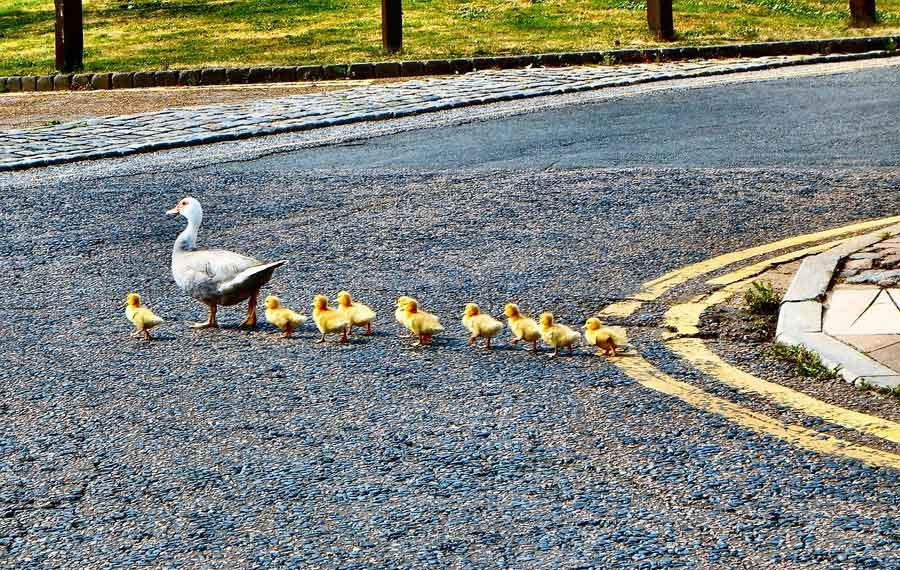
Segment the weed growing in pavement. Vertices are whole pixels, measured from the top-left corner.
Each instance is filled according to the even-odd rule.
[[[793,366],[796,374],[801,376],[825,380],[837,380],[840,376],[840,367],[830,368],[825,365],[818,354],[802,346],[796,346],[777,343],[768,348],[769,354],[778,360]]]
[[[864,380],[859,383],[858,387],[860,391],[870,391],[895,398],[900,399],[900,386],[898,386],[891,388],[879,386],[869,383]]]
[[[774,336],[776,331],[778,314],[781,301],[781,295],[770,283],[757,281],[752,283],[744,295],[745,311],[750,314],[749,328],[752,332],[760,334],[767,340],[771,340]]]
[[[887,231],[883,231],[879,235],[880,240],[886,240],[892,237],[891,233]]]
[[[744,299],[747,310],[754,315],[765,316],[777,315],[778,313],[781,301],[781,296],[769,282],[754,281],[750,286],[744,295]]]

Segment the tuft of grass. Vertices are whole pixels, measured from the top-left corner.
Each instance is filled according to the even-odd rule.
[[[778,314],[781,302],[781,295],[774,288],[770,282],[754,281],[744,295],[746,309],[752,314],[760,316],[773,316]]]
[[[800,376],[824,380],[835,380],[840,378],[840,367],[830,368],[825,365],[818,354],[800,345],[788,345],[777,342],[768,349],[770,355],[780,361],[792,366],[796,374]]]
[[[887,231],[882,231],[879,235],[880,240],[886,240],[892,237],[891,233]]]
[[[876,392],[883,395],[895,398],[900,399],[900,385],[893,388],[889,388],[875,385],[862,380],[858,385],[859,391],[869,391]]]

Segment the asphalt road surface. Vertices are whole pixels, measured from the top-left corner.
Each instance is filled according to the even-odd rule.
[[[467,346],[458,316],[470,300],[496,315],[510,299],[532,314],[548,309],[572,325],[663,272],[710,256],[800,233],[896,213],[900,85],[894,68],[657,93],[489,121],[404,133],[355,143],[185,171],[163,163],[138,176],[115,176],[116,165],[96,164],[69,178],[5,177],[2,194],[0,298],[0,563],[16,567],[370,567],[899,568],[898,472],[804,451],[642,387],[589,353],[554,360],[500,344],[490,353]],[[220,312],[221,331],[194,331],[185,325],[204,316],[203,307],[177,290],[168,272],[170,248],[183,223],[162,215],[187,193],[201,200],[206,212],[199,245],[233,249],[268,259],[290,258],[267,289],[307,312],[313,294],[348,289],[380,313],[374,337],[320,346],[308,326],[294,340],[282,340],[268,324],[251,333],[234,330],[244,315],[236,308]],[[413,349],[392,321],[393,298],[414,293],[448,328],[431,349]],[[134,289],[167,321],[152,344],[129,339],[121,302]],[[637,338],[638,349],[667,366],[649,331]]]

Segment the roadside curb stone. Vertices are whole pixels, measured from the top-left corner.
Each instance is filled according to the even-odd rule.
[[[118,89],[125,88],[129,88],[133,87],[133,74],[129,73],[113,73],[111,78],[111,82],[112,88]]]
[[[110,89],[112,85],[111,80],[111,75],[107,73],[99,73],[92,76],[91,81],[91,87],[94,89]]]
[[[161,87],[173,87],[178,85],[178,71],[160,71],[155,73],[154,74],[154,85]]]
[[[54,76],[46,76],[37,76],[35,83],[35,89],[38,91],[49,91],[53,90]]]
[[[76,74],[72,76],[71,88],[76,89],[87,89],[91,87],[91,83],[93,78],[93,74]]]
[[[251,68],[228,68],[221,74],[222,68],[187,69],[178,71],[179,85],[206,85],[306,81],[400,77],[420,75],[445,75],[466,73],[475,69],[507,69],[534,66],[552,67],[602,63],[615,64],[656,63],[703,59],[766,57],[801,55],[860,54],[887,49],[900,43],[900,35],[886,36],[835,38],[820,40],[800,40],[702,46],[615,49],[599,51],[548,53],[513,56],[499,56],[391,62],[359,62],[322,66],[313,65],[297,67],[283,66],[259,66]],[[140,74],[148,74],[153,78],[166,71],[144,71],[140,72],[112,73],[120,79],[112,82],[109,88],[147,87],[146,82]],[[125,74],[131,76],[131,81],[124,79]],[[160,85],[155,79],[151,85]]]
[[[900,223],[843,241],[840,245],[819,254],[804,259],[785,295],[779,314],[776,332],[776,341],[787,344],[803,346],[817,353],[826,365],[833,368],[838,367],[845,381],[858,385],[865,383],[892,388],[900,385],[900,375],[855,348],[832,337],[823,330],[824,299],[833,281],[839,265],[842,259],[859,258],[856,252],[883,240],[884,233],[900,234]],[[848,283],[856,282],[851,278]]]
[[[31,92],[36,90],[36,84],[37,78],[34,76],[21,76],[21,92]]]
[[[138,72],[133,74],[133,87],[138,88],[146,88],[153,87],[154,85],[153,73],[149,72]]]

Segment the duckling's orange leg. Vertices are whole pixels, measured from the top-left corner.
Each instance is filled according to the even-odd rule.
[[[341,338],[339,340],[340,344],[344,344],[349,342],[347,330],[345,329],[342,334]]]
[[[365,335],[368,336],[372,335],[373,334],[371,326],[371,322],[366,324],[366,331]]]
[[[568,345],[569,353],[569,354],[571,357],[574,353],[574,349],[572,344]]]
[[[515,345],[516,344],[523,339],[520,337],[513,337],[511,340],[511,344]]]
[[[537,352],[538,348],[537,347],[537,340],[533,340],[535,341],[532,341],[532,347],[531,351],[533,352]]]
[[[486,338],[486,343],[484,347],[486,350],[490,350],[491,348],[491,338],[489,337]]]
[[[475,344],[476,342],[476,336],[472,336],[468,338],[468,344],[471,345]]]
[[[200,329],[211,328],[217,328],[218,325],[216,317],[217,309],[217,304],[208,303],[209,311],[209,315],[208,320],[204,323],[196,323],[192,325],[192,328]]]
[[[147,341],[151,341],[152,339],[150,332],[148,329],[145,329],[142,331]]]
[[[254,328],[257,324],[257,307],[259,290],[255,290],[249,299],[247,316],[244,322],[242,323],[241,328]]]
[[[284,330],[283,337],[286,338],[290,338],[293,332],[293,328],[290,324],[286,325],[286,326]]]
[[[320,344],[325,342],[326,338],[326,334],[324,333],[323,332],[321,337],[317,342],[316,340],[316,344]]]

